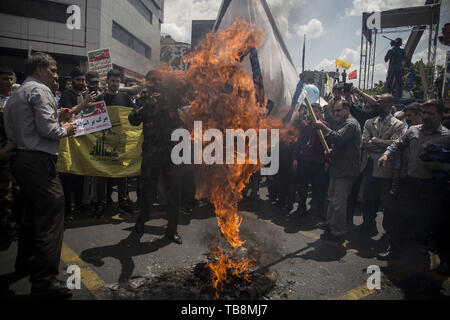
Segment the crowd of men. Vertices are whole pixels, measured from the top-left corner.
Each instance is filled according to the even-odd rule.
[[[111,198],[113,187],[117,186],[119,207],[124,214],[133,214],[128,187],[133,177],[116,179],[58,174],[56,165],[60,140],[76,134],[76,125],[68,121],[94,101],[105,101],[107,106],[130,107],[129,122],[135,126],[143,125],[142,169],[138,190],[140,212],[134,232],[142,233],[156,201],[163,202],[158,193],[158,183],[166,198],[168,221],[166,239],[182,245],[177,229],[180,206],[193,202],[195,186],[192,176],[185,182],[186,173],[171,162],[171,133],[184,125],[179,108],[187,104],[184,84],[174,79],[162,81],[154,71],[147,74],[144,91],[132,81],[121,88],[121,73],[113,70],[107,74],[106,87],[102,87],[99,75],[94,72],[83,73],[79,68],[74,68],[69,76],[59,85],[56,61],[47,54],[35,53],[27,61],[25,67],[26,81],[13,93],[14,73],[6,68],[0,68],[0,196],[2,229],[11,232],[18,229],[18,252],[15,267],[18,274],[30,276],[32,298],[69,298],[71,293],[57,279],[65,221],[82,213],[103,216]],[[395,259],[408,236],[423,245],[434,244],[441,260],[437,273],[449,274],[449,216],[445,209],[448,205],[450,162],[450,132],[443,124],[445,109],[441,101],[437,100],[411,104],[398,111],[394,106],[394,97],[389,93],[374,98],[355,87],[337,85],[327,106],[312,104],[317,123],[302,108],[292,122],[299,132],[299,141],[282,147],[280,175],[268,178],[268,187],[271,200],[290,214],[298,201],[297,215],[303,216],[309,214],[317,220],[317,226],[326,230],[325,236],[333,241],[343,241],[352,226],[357,200],[362,200],[363,223],[356,230],[368,236],[379,232],[376,222],[377,213],[383,210],[386,250],[378,255],[378,259]],[[258,196],[260,177],[256,174],[250,185],[252,198]],[[322,132],[332,154],[324,153],[323,142],[319,139],[318,130]],[[308,191],[312,191],[311,209],[307,210]],[[16,203],[23,203],[22,208],[16,207]]]

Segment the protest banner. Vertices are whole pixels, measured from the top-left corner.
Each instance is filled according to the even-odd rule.
[[[75,137],[77,137],[108,129],[112,127],[109,115],[104,101],[99,101],[101,102],[94,103],[90,105],[79,114],[74,120],[77,126],[77,129]]]
[[[71,137],[61,140],[60,144],[57,169],[58,167],[58,172],[74,174],[84,176],[89,176],[117,178],[140,176],[141,166],[142,142],[142,126],[138,127],[132,126],[127,119],[130,112],[130,108],[114,106],[108,106],[107,110],[110,118],[111,126],[109,129],[77,137]]]
[[[101,49],[97,50],[88,52],[88,61],[89,71],[96,71],[99,75],[101,79],[105,79],[109,71],[113,70],[112,60],[111,58],[110,49]]]

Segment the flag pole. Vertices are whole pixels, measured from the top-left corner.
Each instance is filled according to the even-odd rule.
[[[322,130],[318,129],[317,128],[317,133],[324,149],[325,155],[328,156],[331,154],[331,151],[327,143],[323,134]],[[317,118],[311,105],[307,97],[305,97],[305,102],[307,106],[312,119],[315,124],[318,122]]]
[[[303,51],[302,66],[302,73],[304,73],[305,69],[305,65],[306,49],[306,34],[305,32],[304,39]]]

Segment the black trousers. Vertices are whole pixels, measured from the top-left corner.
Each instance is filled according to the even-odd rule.
[[[43,289],[50,285],[54,277],[58,275],[64,229],[64,194],[56,168],[57,157],[38,152],[19,152],[12,160],[12,174],[21,190],[25,204],[25,211],[22,218],[19,234],[18,252],[16,262],[16,269],[30,268],[30,281],[32,285],[32,291]]]
[[[165,192],[167,199],[167,210],[168,221],[167,234],[172,235],[177,232],[178,221],[181,199],[182,177],[182,168],[179,166],[173,166],[167,161],[156,161],[143,157],[142,162],[140,185],[141,201],[141,213],[137,221],[148,221],[153,209],[153,199],[152,195],[156,194],[157,190],[159,176],[162,176]]]
[[[388,241],[392,244],[401,243],[406,232],[415,232],[418,237],[419,242],[424,242],[428,238],[433,238],[436,242],[440,256],[447,260],[449,255],[448,252],[449,245],[448,240],[449,239],[448,232],[449,221],[448,214],[446,184],[438,182],[432,179],[428,180],[421,180],[410,178],[406,178],[401,181],[399,190],[393,198],[385,213],[385,220],[382,225],[386,230],[386,234]]]
[[[74,195],[74,202],[75,208],[79,207],[82,203],[83,181],[84,177],[78,175],[63,173],[59,173],[61,184],[62,185],[65,197],[65,207],[66,213],[70,213],[72,206],[72,192]]]
[[[389,192],[392,185],[392,179],[386,178],[377,178],[372,176],[373,170],[373,166],[376,165],[372,159],[369,159],[368,163],[363,174],[364,180],[364,192],[363,215],[364,224],[371,225],[376,225],[376,215],[378,211],[382,205],[383,210],[387,206],[389,199]]]
[[[400,98],[402,97],[403,81],[402,79],[403,75],[403,71],[401,70],[394,71],[389,69],[388,74],[386,81],[386,91],[389,93],[393,94],[395,97]]]
[[[316,214],[319,214],[319,217],[325,218],[326,210],[325,212],[327,193],[328,181],[328,177],[324,167],[324,163],[316,162],[310,162],[299,159],[298,163],[297,176],[299,195],[299,209],[306,213],[307,192],[308,186],[311,182],[312,188],[312,199],[311,206],[316,210]]]

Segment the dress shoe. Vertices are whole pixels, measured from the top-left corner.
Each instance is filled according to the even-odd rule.
[[[166,234],[165,238],[177,244],[181,245],[182,243],[182,238],[178,235],[180,234],[176,233],[174,234]]]
[[[122,204],[124,205],[120,205],[119,208],[125,216],[126,215],[132,215],[134,212],[134,210],[130,205],[126,204]]]
[[[392,260],[398,257],[398,250],[397,250],[391,246],[389,246],[387,250],[384,252],[378,254],[377,256],[378,260],[384,261],[391,260]]]
[[[48,287],[36,289],[32,289],[30,296],[32,300],[67,300],[72,298],[72,292],[67,288],[65,283],[60,281],[54,281]]]
[[[356,227],[357,232],[374,233],[378,233],[377,226],[374,224],[366,224],[364,223]]]
[[[322,238],[329,241],[342,242],[344,239],[345,234],[336,232],[334,231],[330,231],[332,232],[325,232],[322,236]]]
[[[320,222],[316,224],[316,227],[323,230],[327,230],[325,231],[329,230],[329,226],[328,223],[324,222]]]

